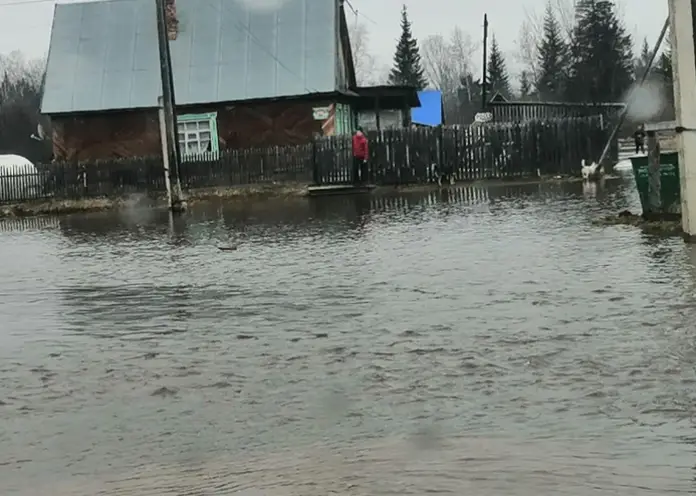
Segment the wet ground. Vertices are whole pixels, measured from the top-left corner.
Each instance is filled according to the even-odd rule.
[[[258,495],[277,496],[473,494],[480,495],[585,495],[596,491],[617,495],[688,493],[696,491],[693,418],[696,386],[696,250],[677,239],[649,235],[631,226],[600,226],[593,220],[624,209],[639,210],[632,182],[619,180],[595,188],[577,184],[463,189],[440,192],[277,202],[232,207],[200,206],[172,223],[165,213],[139,210],[0,224],[0,475],[2,495]]]

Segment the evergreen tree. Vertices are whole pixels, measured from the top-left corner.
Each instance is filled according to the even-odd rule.
[[[634,71],[636,80],[638,80],[642,77],[644,72],[647,68],[650,61],[651,52],[650,48],[648,44],[647,38],[644,38],[642,46],[640,55],[635,61],[634,65],[635,69]]]
[[[420,90],[425,89],[428,83],[423,71],[417,40],[413,37],[410,20],[409,20],[406,6],[403,5],[401,15],[401,27],[402,33],[396,48],[394,59],[394,66],[389,74],[388,83],[394,85],[402,85],[413,86]]]
[[[675,109],[672,66],[672,52],[671,39],[667,35],[666,42],[666,49],[660,54],[655,66],[655,74],[662,83],[663,93],[666,103],[665,107],[667,111],[661,118],[663,120],[673,120],[675,117]]]
[[[566,99],[581,102],[612,102],[621,101],[634,81],[634,71],[631,38],[618,18],[613,0],[578,0],[576,4],[576,24],[573,31],[571,51],[571,62]]]
[[[543,37],[537,47],[538,51],[539,71],[536,88],[541,98],[545,100],[560,100],[565,89],[569,57],[569,48],[562,37],[560,26],[554,13],[552,5],[548,3],[546,8],[543,26]]]
[[[655,72],[660,75],[663,80],[670,83],[673,81],[672,66],[672,52],[671,39],[668,32],[665,41],[666,46],[663,52],[660,54],[658,59],[655,64]]]
[[[509,77],[505,61],[503,55],[498,46],[495,36],[492,36],[490,53],[488,63],[488,77],[487,84],[491,98],[497,92],[507,99],[511,98],[511,91]]]
[[[532,90],[532,83],[530,79],[528,71],[522,71],[520,75],[520,98],[523,100],[527,99],[531,96]]]

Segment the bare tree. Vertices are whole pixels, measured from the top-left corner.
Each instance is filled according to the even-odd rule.
[[[432,86],[442,91],[444,95],[456,94],[461,85],[462,78],[472,71],[473,65],[472,59],[477,50],[477,46],[467,34],[457,27],[453,31],[448,39],[440,35],[433,35],[426,38],[421,45],[421,50],[425,72]]]
[[[421,51],[425,73],[431,86],[441,91],[442,95],[446,121],[452,123],[462,123],[463,107],[468,108],[473,100],[473,79],[472,74],[474,70],[473,57],[478,48],[469,35],[465,34],[460,28],[455,28],[447,39],[440,35],[431,35],[421,43]]]
[[[364,24],[359,22],[356,17],[355,22],[349,24],[349,36],[355,67],[357,81],[359,85],[377,84],[376,62],[375,58],[369,51],[369,32]]]
[[[571,42],[575,23],[575,9],[577,0],[554,0],[553,4],[556,17],[567,42]]]
[[[541,25],[537,21],[535,14],[528,13],[520,28],[519,35],[517,41],[517,52],[514,57],[526,73],[530,75],[532,81],[536,81],[539,73],[539,55],[538,46],[542,36]]]
[[[46,161],[50,160],[51,148],[50,140],[42,141],[37,127],[40,123],[46,132],[50,132],[48,119],[40,115],[40,105],[43,88],[43,76],[45,69],[45,60],[41,59],[28,61],[18,51],[5,56],[0,55],[0,153],[12,153],[24,156],[35,162]]]
[[[459,73],[462,74],[472,71],[475,65],[472,60],[474,55],[478,52],[479,48],[478,44],[474,42],[471,36],[463,32],[461,28],[455,27],[452,32],[450,38],[450,42],[454,59],[453,64]]]
[[[427,78],[432,86],[444,92],[451,88],[453,76],[450,61],[450,48],[448,43],[442,35],[431,35],[424,39],[421,45],[421,50],[424,70]]]

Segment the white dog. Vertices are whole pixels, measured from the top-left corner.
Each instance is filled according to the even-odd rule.
[[[587,181],[592,181],[600,179],[604,174],[604,169],[593,161],[590,165],[586,165],[584,158],[581,163],[581,171],[583,179]]]

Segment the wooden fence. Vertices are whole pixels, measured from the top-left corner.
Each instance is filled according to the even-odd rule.
[[[590,104],[586,103],[558,102],[513,101],[509,102],[490,102],[489,106],[495,122],[526,122],[536,120],[543,120],[576,117],[586,117],[600,115],[606,120],[605,125],[615,122],[619,115],[627,106],[623,103],[598,103]]]
[[[36,173],[0,173],[0,203],[11,203],[49,198],[69,199],[118,196],[137,193],[160,194],[166,191],[162,157],[140,157],[122,159],[102,160],[86,163],[68,163],[60,162],[36,165]],[[311,144],[297,146],[256,149],[233,150],[218,154],[204,154],[185,158],[180,167],[182,189],[186,190],[241,185],[286,182],[311,182],[312,172],[311,168],[313,148]]]
[[[543,175],[579,175],[581,159],[593,160],[598,158],[610,132],[599,117],[589,117],[515,123],[497,123],[465,127],[417,128],[387,130],[379,132],[369,132],[371,180],[378,184],[414,184],[434,181],[439,173],[445,173],[460,181],[513,178]],[[334,184],[351,182],[351,137],[330,137],[316,143],[313,181],[318,184]]]
[[[370,144],[370,172],[373,183],[388,185],[425,183],[434,181],[444,172],[459,181],[512,178],[542,175],[579,175],[581,159],[597,159],[609,133],[598,116],[519,123],[491,124],[466,127],[410,128],[367,133]],[[348,183],[352,180],[351,136],[322,138],[306,145],[229,151],[187,158],[181,165],[181,183],[185,190],[201,188],[284,182],[302,182],[322,185]],[[47,198],[78,198],[113,196],[134,193],[162,193],[165,189],[162,161],[160,156],[109,160],[86,163],[57,163],[38,165],[35,173],[27,174],[0,173],[0,202],[8,203]]]

